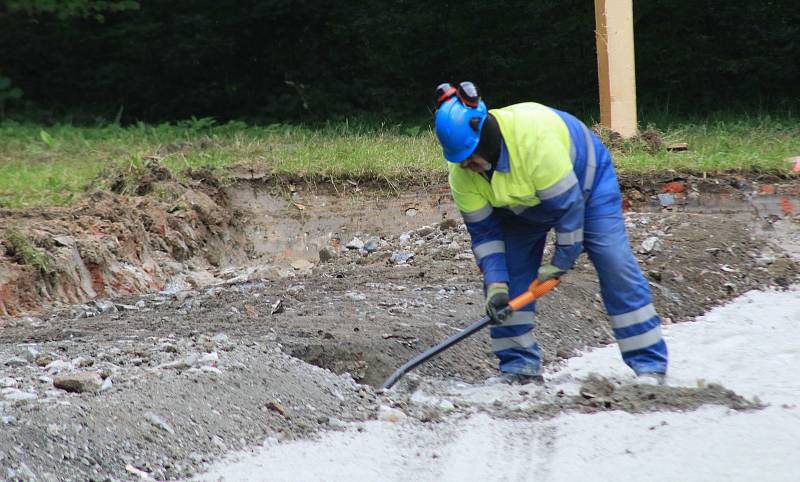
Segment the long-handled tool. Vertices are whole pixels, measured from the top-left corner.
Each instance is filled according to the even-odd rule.
[[[387,379],[383,383],[380,388],[387,389],[392,387],[403,375],[449,348],[484,328],[492,322],[491,318],[485,316],[478,321],[459,332],[411,359],[398,369]],[[554,288],[560,281],[556,277],[541,283],[536,280],[531,284],[526,292],[510,301],[508,306],[502,314],[509,315],[511,311],[517,311],[533,302]]]

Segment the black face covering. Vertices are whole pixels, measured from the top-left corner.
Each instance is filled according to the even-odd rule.
[[[499,125],[493,116],[489,114],[484,122],[481,131],[479,143],[475,150],[476,153],[488,161],[492,164],[493,170],[496,166],[499,158],[501,141],[502,137],[500,132]]]

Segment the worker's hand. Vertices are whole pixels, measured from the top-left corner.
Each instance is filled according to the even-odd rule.
[[[564,275],[566,271],[552,264],[545,264],[540,267],[538,273],[537,279],[539,283],[541,283],[550,279],[558,278]]]
[[[510,300],[509,295],[509,289],[507,283],[492,283],[487,286],[486,301],[486,313],[494,323],[500,323],[505,320],[510,313],[510,310],[504,310],[508,305]]]

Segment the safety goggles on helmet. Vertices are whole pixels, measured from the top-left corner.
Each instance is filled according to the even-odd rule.
[[[487,114],[487,109],[485,104],[481,99],[478,89],[472,82],[465,81],[454,87],[448,83],[439,84],[435,92],[436,111],[435,116],[435,129],[437,137],[442,147],[444,156],[449,162],[458,163],[463,162],[477,147],[480,137],[480,131]]]

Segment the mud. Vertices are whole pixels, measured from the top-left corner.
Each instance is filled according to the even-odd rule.
[[[544,384],[508,385],[490,380],[488,385],[481,386],[427,379],[413,375],[397,390],[388,393],[384,401],[409,416],[423,422],[433,422],[441,420],[444,414],[466,415],[479,412],[503,419],[530,419],[541,420],[550,419],[566,412],[584,413],[588,414],[607,411],[621,411],[629,413],[640,413],[674,411],[691,411],[705,405],[720,405],[739,411],[758,410],[766,407],[758,399],[750,400],[718,384],[701,384],[696,387],[683,387],[663,385],[632,383],[628,380],[616,380],[593,374],[587,378],[573,381],[578,386],[574,393],[551,380]]]
[[[0,261],[0,371],[2,420],[0,466],[6,479],[26,478],[26,468],[42,480],[127,479],[140,472],[157,479],[187,477],[223,452],[260,443],[266,436],[297,437],[346,421],[379,417],[379,405],[404,402],[387,395],[376,395],[368,385],[378,385],[398,364],[481,316],[481,282],[470,251],[469,238],[444,188],[395,196],[346,183],[334,188],[240,180],[226,186],[201,176],[180,181],[164,176],[151,178],[140,196],[100,193],[74,208],[2,212],[5,226],[12,224],[55,262],[53,273],[23,264],[7,249]],[[684,187],[665,208],[658,199],[663,183],[625,183],[630,237],[665,323],[686,321],[747,290],[787,285],[798,280],[798,265],[785,248],[797,240],[796,183],[775,184],[764,194],[755,180],[741,190],[730,184],[705,193],[702,180],[683,179]],[[612,342],[593,270],[584,256],[562,285],[539,304],[536,333],[549,365],[587,348]],[[684,389],[615,387],[608,393],[587,384],[589,396],[570,395],[513,416],[535,416],[566,410],[689,410],[704,402],[751,409],[748,403],[721,388]],[[425,377],[481,384],[496,372],[487,336],[476,335],[418,370]],[[53,377],[93,372],[108,386],[98,392],[70,393],[54,388]],[[409,411],[433,420],[437,412],[411,401]],[[692,209],[695,200],[723,199],[715,209]]]
[[[512,418],[524,418],[532,416],[543,416],[552,417],[569,410],[581,413],[589,413],[618,410],[630,413],[642,413],[660,411],[687,411],[694,410],[704,405],[716,405],[725,406],[735,410],[752,410],[764,407],[756,400],[749,400],[718,384],[712,384],[695,388],[634,384],[619,384],[600,376],[595,376],[582,381],[578,396],[569,396],[562,393],[557,394],[555,402],[494,414]]]

